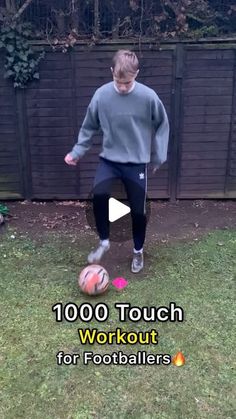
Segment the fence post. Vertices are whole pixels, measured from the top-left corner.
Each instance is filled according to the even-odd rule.
[[[100,32],[100,22],[99,5],[99,0],[94,0],[94,34],[98,39]]]
[[[22,194],[25,199],[32,199],[32,180],[31,161],[29,140],[28,131],[28,127],[26,110],[25,89],[16,89],[16,105],[17,121],[18,133],[17,137],[19,145],[19,157],[22,180],[23,189]]]
[[[232,97],[231,118],[229,135],[228,144],[227,163],[226,168],[225,179],[224,192],[225,198],[236,198],[236,118],[236,61],[236,50],[234,50],[234,61],[233,82]]]
[[[182,84],[184,65],[184,48],[183,44],[177,44],[174,54],[175,54],[175,65],[172,95],[172,109],[171,116],[172,114],[171,127],[171,142],[172,146],[171,150],[170,167],[170,201],[173,202],[177,199],[178,185],[179,168],[180,160],[180,143],[181,125],[183,120],[183,116],[181,112],[183,108],[182,103]]]
[[[73,135],[73,144],[75,143],[78,137],[79,128],[78,124],[77,109],[77,101],[76,97],[77,93],[76,76],[76,65],[80,67],[80,63],[78,60],[77,64],[76,64],[75,57],[76,51],[72,50],[69,54],[70,54],[71,76],[71,123]],[[81,173],[81,171],[80,164],[78,164],[76,168],[75,174],[76,182],[76,192],[79,197],[80,193]]]

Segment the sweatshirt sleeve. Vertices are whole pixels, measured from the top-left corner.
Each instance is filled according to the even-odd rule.
[[[168,144],[169,138],[169,124],[167,115],[164,106],[158,96],[152,101],[152,118],[154,129],[154,136],[152,144],[152,148],[151,161],[152,164],[159,168],[167,159]]]
[[[84,156],[85,153],[91,148],[92,144],[92,138],[95,133],[99,131],[100,126],[98,112],[98,96],[96,91],[88,107],[84,120],[80,129],[77,142],[70,153],[72,158],[76,159]]]

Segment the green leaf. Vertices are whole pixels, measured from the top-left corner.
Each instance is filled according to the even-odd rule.
[[[14,46],[10,44],[6,45],[6,48],[9,53],[12,53],[14,50]]]
[[[4,78],[6,78],[10,77],[14,75],[14,72],[11,70],[7,70],[4,75]]]
[[[15,72],[19,72],[20,68],[18,64],[15,64],[13,67],[15,71]]]
[[[0,213],[6,215],[10,212],[9,211],[8,207],[2,204],[0,204]]]
[[[7,37],[10,39],[14,39],[15,37],[15,32],[12,30],[8,32]]]
[[[14,61],[14,57],[10,56],[6,57],[6,58],[9,63],[13,63]]]
[[[33,78],[38,79],[39,79],[39,73],[37,71],[35,74],[34,72]]]
[[[28,55],[30,53],[29,50],[29,46],[28,42],[24,42],[21,46],[22,51],[23,50],[25,50],[25,53],[26,51]]]
[[[22,30],[22,35],[26,37],[26,38],[30,37],[31,33],[29,30],[24,30],[23,32]]]
[[[5,33],[10,29],[7,27],[2,27],[1,29],[1,33]]]
[[[22,52],[18,53],[19,58],[22,60],[27,62],[28,58],[26,54]]]

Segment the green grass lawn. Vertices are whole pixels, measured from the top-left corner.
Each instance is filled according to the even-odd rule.
[[[25,237],[12,238],[9,230],[2,238],[0,246],[0,290],[0,418],[52,419],[127,418],[194,419],[199,418],[226,419],[235,418],[236,381],[235,376],[235,323],[236,233],[232,231],[217,231],[197,241],[167,245],[148,245],[152,263],[146,277],[132,275],[128,272],[118,272],[116,276],[125,276],[129,281],[128,287],[119,293],[112,285],[107,294],[96,298],[87,297],[81,294],[77,285],[76,276],[85,265],[88,246],[85,240],[70,242],[68,238],[50,234],[45,242],[37,243]],[[135,353],[140,350],[155,354],[172,354],[182,350],[186,358],[186,364],[180,368],[172,365],[131,366],[115,365],[106,366],[84,365],[81,361],[75,366],[56,366],[56,352],[61,351],[68,353],[80,353],[88,349],[101,354],[122,351],[126,353]],[[81,346],[77,331],[79,327],[96,327],[100,330],[112,331],[119,327],[127,331],[133,330],[146,331],[155,328],[159,334],[159,344],[147,346],[101,345]],[[185,321],[181,323],[118,322],[118,314],[114,307],[115,302],[126,302],[137,306],[168,306],[171,301],[182,307],[185,314]],[[93,321],[88,324],[79,321],[57,323],[51,308],[56,302],[81,304],[89,301],[94,305],[100,302],[106,302],[110,309],[109,319],[103,324]]]

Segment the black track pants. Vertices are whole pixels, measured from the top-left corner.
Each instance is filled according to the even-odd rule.
[[[108,215],[109,200],[113,184],[113,180],[119,178],[123,182],[131,210],[132,223],[132,227],[134,246],[135,250],[140,250],[143,246],[145,240],[146,226],[146,202],[147,180],[147,169],[146,164],[122,163],[113,162],[100,157],[100,161],[95,176],[93,194],[93,206],[96,225],[100,240],[104,240],[109,238],[109,213]]]

